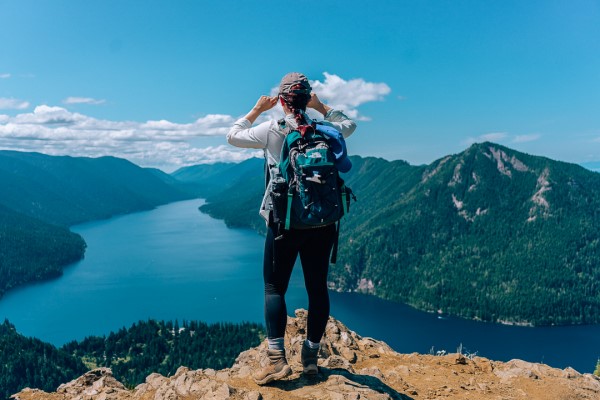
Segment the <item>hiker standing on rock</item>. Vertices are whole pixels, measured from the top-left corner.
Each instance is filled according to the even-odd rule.
[[[274,221],[271,193],[273,172],[268,174],[267,188],[259,212],[267,222],[267,233],[264,252],[263,271],[265,290],[265,316],[268,340],[268,364],[254,375],[255,381],[261,385],[290,375],[292,371],[287,362],[284,345],[284,337],[287,319],[285,297],[295,260],[300,256],[308,298],[307,337],[302,347],[301,356],[304,374],[318,374],[317,360],[320,344],[329,316],[330,306],[327,285],[329,259],[337,232],[334,223],[310,229],[286,229],[283,233]],[[345,138],[351,135],[356,127],[356,123],[341,112],[326,105],[313,93],[307,78],[302,74],[293,72],[284,76],[280,83],[278,97],[261,96],[248,114],[234,123],[227,136],[228,143],[237,147],[263,149],[267,164],[271,169],[279,165],[281,152],[286,135],[300,126],[311,125],[311,120],[305,113],[307,106],[324,115],[324,120],[320,124],[334,128]],[[267,121],[253,127],[253,123],[264,112],[274,107],[280,101],[286,116],[282,119]]]

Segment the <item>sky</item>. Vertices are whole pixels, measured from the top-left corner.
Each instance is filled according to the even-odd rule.
[[[203,163],[240,161],[258,153],[228,146],[225,135],[235,120],[247,114],[261,94],[270,95],[284,74],[295,70],[307,75],[320,99],[355,119],[359,128],[347,142],[350,154],[405,160],[414,165],[427,164],[446,155],[459,153],[474,143],[488,140],[523,152],[575,163],[600,162],[600,0],[472,1],[468,0],[318,1],[144,0],[119,1],[47,0],[0,0],[0,149],[41,152],[46,154],[96,157],[108,155],[122,157],[144,167],[157,167],[169,172],[183,166]],[[279,108],[262,119],[283,114]]]

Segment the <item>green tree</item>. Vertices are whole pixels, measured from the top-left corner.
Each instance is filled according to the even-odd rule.
[[[111,368],[115,377],[129,387],[133,387],[145,380],[146,376],[154,372],[167,376],[172,375],[182,365],[193,369],[206,368],[220,369],[230,367],[239,353],[259,344],[264,337],[264,332],[262,326],[252,323],[233,324],[229,323],[206,324],[200,321],[185,321],[181,322],[148,320],[135,323],[129,328],[123,328],[102,338],[89,337],[80,342],[73,341],[61,347],[64,351],[87,360],[92,364],[103,365]]]

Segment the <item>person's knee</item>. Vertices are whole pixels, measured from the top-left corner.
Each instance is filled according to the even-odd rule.
[[[276,285],[271,283],[265,283],[264,287],[265,295],[272,295],[283,296],[285,293],[285,287],[281,287],[280,285]]]

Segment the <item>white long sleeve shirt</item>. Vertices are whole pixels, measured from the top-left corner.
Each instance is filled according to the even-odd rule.
[[[269,166],[273,166],[278,165],[280,157],[281,150],[287,129],[285,125],[290,124],[295,127],[295,121],[293,115],[289,114],[282,121],[270,120],[253,127],[250,121],[245,118],[237,120],[227,135],[227,139],[228,143],[234,146],[243,148],[264,149],[265,157]],[[325,116],[323,123],[336,129],[346,138],[350,137],[356,128],[356,123],[348,117],[342,111],[334,110],[329,110]],[[269,195],[271,183],[269,180],[261,206],[260,211],[261,216],[268,222],[269,211],[271,207]]]

